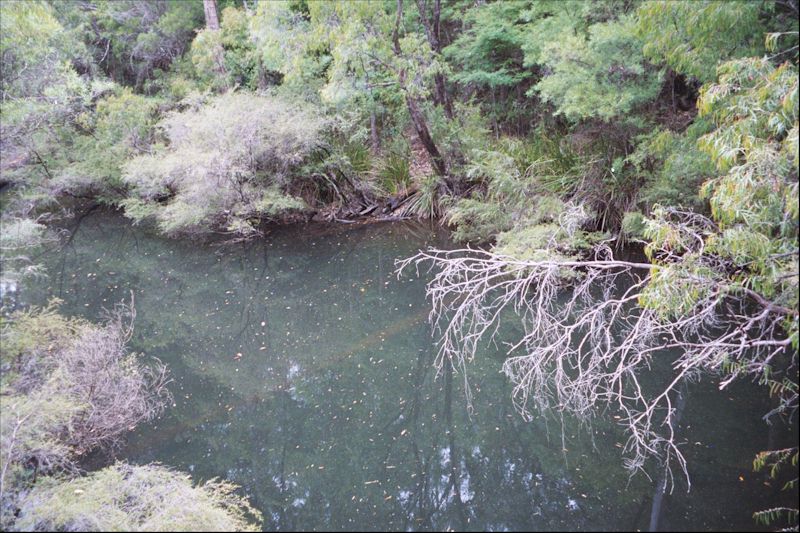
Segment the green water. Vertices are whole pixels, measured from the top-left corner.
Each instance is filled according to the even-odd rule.
[[[175,405],[157,422],[133,432],[117,457],[135,463],[157,461],[191,473],[198,481],[216,477],[234,481],[264,514],[266,530],[384,530],[469,529],[480,530],[647,529],[653,486],[642,474],[630,480],[622,465],[619,448],[626,438],[610,417],[583,431],[566,421],[564,442],[558,421],[523,421],[510,404],[511,389],[499,370],[503,355],[489,347],[470,368],[475,410],[470,415],[465,406],[462,375],[435,375],[423,279],[395,277],[394,261],[427,246],[452,247],[444,230],[420,224],[322,225],[277,229],[264,238],[243,244],[197,243],[160,238],[112,213],[96,212],[84,218],[61,248],[42,256],[50,276],[19,288],[17,305],[39,304],[56,295],[64,300],[62,311],[98,320],[104,309],[134,293],[137,316],[132,349],[159,358],[170,367]],[[750,471],[753,454],[767,446],[767,431],[759,415],[766,411],[763,392],[743,385],[720,393],[711,384],[691,387],[682,429],[693,482],[690,494],[681,481],[665,503],[660,527],[679,530],[750,530],[752,512],[769,506],[772,490]]]

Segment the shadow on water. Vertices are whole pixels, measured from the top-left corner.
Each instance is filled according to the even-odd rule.
[[[499,371],[503,355],[488,345],[471,366],[474,411],[470,416],[464,403],[463,377],[447,366],[438,377],[432,363],[435,355],[422,279],[394,276],[394,261],[427,246],[452,247],[445,230],[425,224],[389,223],[348,227],[319,225],[275,229],[263,239],[232,245],[166,240],[105,211],[94,211],[83,220],[64,247],[45,256],[50,278],[29,283],[21,297],[29,304],[42,303],[55,294],[64,299],[63,312],[94,318],[134,290],[138,317],[131,349],[159,358],[170,366],[175,404],[159,421],[133,431],[119,457],[134,463],[157,461],[191,473],[195,479],[224,478],[237,483],[263,513],[267,530],[566,530],[645,530],[655,485],[642,475],[629,480],[619,453],[625,436],[611,418],[600,417],[589,431],[567,421],[562,445],[561,428],[537,419],[527,424],[513,410],[510,387]],[[766,492],[749,469],[753,454],[766,446],[767,433],[758,416],[764,412],[761,392],[745,385],[719,394],[712,385],[692,387],[680,428],[693,472],[693,491],[688,495],[680,486],[665,500],[658,523],[677,530],[750,530],[752,511],[765,507]]]

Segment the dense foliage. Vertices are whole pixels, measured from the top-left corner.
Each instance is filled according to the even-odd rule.
[[[798,5],[796,0],[631,0],[403,1],[345,2],[197,0],[11,0],[0,2],[0,160],[2,294],[12,293],[23,276],[40,274],[30,253],[53,238],[45,223],[87,202],[108,204],[172,237],[223,233],[238,239],[257,235],[262,223],[375,216],[437,218],[453,227],[458,240],[486,245],[505,260],[570,262],[571,280],[581,279],[579,262],[626,240],[645,244],[648,275],[636,304],[668,324],[683,324],[711,302],[741,318],[734,303],[763,310],[759,323],[741,322],[750,342],[768,342],[773,351],[737,352],[728,341],[698,365],[727,379],[745,375],[767,384],[781,403],[773,414],[796,417],[798,326]]]
[[[55,301],[45,308],[15,313],[2,321],[0,335],[3,348],[0,364],[0,523],[4,530],[114,531],[163,530],[251,530],[259,516],[229,483],[211,481],[194,488],[188,477],[157,465],[133,466],[118,464],[84,477],[78,476],[80,458],[92,450],[112,447],[131,429],[158,416],[170,401],[166,368],[157,361],[146,361],[142,355],[128,352],[125,346],[132,332],[133,306],[119,305],[102,326],[62,316]]]
[[[13,530],[24,531],[219,531],[259,531],[249,517],[259,515],[245,499],[233,493],[235,486],[229,483],[213,480],[194,487],[189,477],[158,465],[135,466],[118,463],[87,476],[61,482],[48,480],[39,484],[21,500],[19,515]]]
[[[168,142],[168,147],[154,149],[125,163],[122,180],[129,186],[130,196],[124,203],[127,213],[137,221],[151,215],[158,219],[159,227],[168,234],[209,231],[216,226],[244,234],[254,231],[249,220],[282,215],[286,211],[304,209],[304,201],[285,193],[299,189],[295,182],[301,180],[300,166],[320,147],[324,122],[314,110],[294,106],[276,98],[245,94],[227,93],[204,105],[171,113],[157,125]]]

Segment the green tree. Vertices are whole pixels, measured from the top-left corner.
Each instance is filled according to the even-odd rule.
[[[700,113],[713,121],[714,129],[700,138],[699,147],[710,155],[720,176],[706,182],[702,190],[711,203],[711,217],[671,207],[656,207],[645,228],[648,262],[616,260],[605,244],[595,247],[593,258],[553,257],[553,239],[537,233],[528,248],[504,248],[493,251],[457,250],[422,252],[401,265],[430,261],[440,269],[429,288],[434,316],[442,331],[438,365],[451,361],[463,368],[475,356],[479,339],[496,331],[496,322],[507,308],[522,314],[526,329],[516,342],[502,368],[515,385],[516,404],[521,411],[555,409],[587,419],[599,405],[610,404],[621,410],[621,419],[629,431],[626,465],[633,470],[644,468],[647,458],[656,455],[668,475],[676,465],[688,476],[688,466],[675,438],[675,403],[681,395],[678,385],[701,375],[713,375],[722,389],[740,377],[759,380],[778,400],[766,418],[795,414],[798,406],[798,204],[798,71],[790,61],[775,67],[768,58],[749,58],[725,63],[718,68],[718,82],[703,89],[699,104]],[[652,393],[653,382],[643,388],[643,380],[656,354],[670,359],[674,373]],[[620,275],[631,279],[623,291],[616,289]],[[561,230],[570,233],[569,225],[561,220]],[[604,298],[596,297],[598,288],[604,286]]]
[[[731,1],[705,0],[694,2],[677,2],[665,0],[653,0],[642,3],[637,12],[637,30],[642,39],[644,56],[656,63],[663,63],[681,74],[693,77],[703,83],[715,80],[717,66],[721,61],[758,55],[764,52],[764,36],[767,30],[762,15],[766,9],[774,8],[774,2],[765,1],[735,0]]]
[[[642,42],[634,34],[635,19],[629,14],[616,20],[593,24],[588,28],[586,37],[563,32],[557,40],[544,46],[540,58],[544,68],[550,72],[536,86],[544,101],[554,103],[557,113],[574,120],[596,117],[606,121],[627,116],[638,107],[655,99],[660,89],[661,79],[646,63],[642,54]]]

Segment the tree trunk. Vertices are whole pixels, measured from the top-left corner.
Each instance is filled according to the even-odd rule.
[[[441,56],[440,26],[441,0],[434,0],[433,8],[432,21],[427,18],[427,0],[417,0],[417,4],[420,20],[425,30],[426,35],[432,50],[437,56]],[[446,90],[446,81],[443,74],[437,72],[434,76],[435,89],[434,92],[434,100],[436,104],[442,106],[446,116],[449,120],[453,118],[452,106]]]
[[[399,85],[404,92],[407,106],[413,124],[418,137],[422,143],[429,155],[435,171],[439,176],[446,176],[447,172],[446,164],[430,134],[425,118],[418,101],[407,89],[406,84],[406,73],[404,68],[401,68],[398,73]],[[397,0],[397,15],[392,39],[395,54],[399,59],[402,54],[399,42],[399,28],[402,18],[403,0]]]
[[[431,158],[431,161],[437,174],[444,177],[447,173],[446,165],[438,149],[429,132],[424,115],[420,108],[418,101],[406,92],[406,101],[408,109],[418,137]]]
[[[268,81],[264,65],[262,60],[260,56],[258,58],[258,90],[265,90],[269,85],[269,81]]]
[[[220,30],[218,15],[217,14],[217,9],[216,0],[203,0],[206,24],[206,27],[211,30]]]
[[[445,80],[443,74],[436,74],[434,78],[436,90],[436,99],[438,104],[442,106],[446,117],[449,121],[453,119],[453,111],[451,102],[446,90]]]
[[[219,31],[220,27],[218,17],[216,0],[203,0],[206,25],[206,29],[212,31]],[[219,43],[214,51],[214,59],[215,61],[217,74],[224,80],[227,76],[227,69],[225,65],[224,51],[221,45]],[[227,88],[229,85],[228,81],[226,80],[224,84]]]
[[[371,102],[370,103],[370,121],[371,145],[373,152],[378,152],[380,149],[380,139],[377,122],[376,103],[372,85],[370,82],[369,71],[364,65],[362,60],[361,65],[365,73],[365,77]]]

